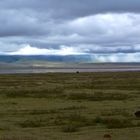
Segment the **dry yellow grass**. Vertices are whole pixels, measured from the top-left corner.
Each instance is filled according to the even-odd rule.
[[[113,140],[139,140],[140,136],[140,119],[135,117],[134,112],[140,110],[139,100],[140,101],[140,72],[114,72],[112,73],[74,73],[32,74],[1,75],[0,76],[0,140],[67,140],[102,140],[105,134],[110,134]]]

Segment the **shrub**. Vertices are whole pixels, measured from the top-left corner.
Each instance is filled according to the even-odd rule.
[[[40,127],[44,126],[44,123],[40,120],[27,120],[19,124],[21,127],[25,128],[29,128],[32,127],[30,128],[35,127]]]
[[[70,133],[75,132],[76,132],[80,129],[79,128],[77,125],[71,124],[72,125],[67,125],[62,127],[62,132]]]

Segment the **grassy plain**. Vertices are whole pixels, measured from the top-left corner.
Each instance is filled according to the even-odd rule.
[[[37,74],[22,74],[0,75],[0,140],[103,140],[104,134],[110,134],[113,140],[139,140],[140,136],[140,119],[135,117],[134,112],[140,110],[140,72],[107,72],[105,73],[59,73]]]

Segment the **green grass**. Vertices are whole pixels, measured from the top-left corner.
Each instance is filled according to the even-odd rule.
[[[116,117],[112,118],[114,117],[110,118],[111,117],[106,118],[96,117],[95,120],[96,123],[104,125],[109,129],[125,128],[130,127],[134,127],[135,125],[131,122],[132,121],[126,118],[118,118],[120,117],[114,118]]]
[[[0,140],[48,140],[85,140],[95,139],[102,140],[105,133],[111,134],[113,140],[139,140],[140,134],[140,119],[135,117],[134,113],[140,109],[139,100],[140,102],[140,72],[107,72],[105,73],[59,73],[37,74],[22,74],[0,75]]]
[[[18,124],[23,128],[28,128],[41,127],[45,126],[42,120],[36,119],[32,120],[26,120]]]
[[[62,127],[62,132],[69,133],[71,133],[79,131],[79,126],[72,124],[67,125]]]

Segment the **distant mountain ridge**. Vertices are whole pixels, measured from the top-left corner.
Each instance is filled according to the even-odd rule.
[[[91,62],[91,57],[88,55],[69,55],[65,56],[55,55],[0,55],[0,62],[9,63],[23,62],[26,61],[43,61],[58,62]]]
[[[106,62],[102,63],[104,62],[97,62],[95,59],[94,61],[92,56],[92,59],[90,55],[68,55],[64,56],[56,55],[0,55],[0,63],[1,65],[8,64],[8,65],[10,64],[14,65],[12,64],[19,64],[17,65],[22,64],[20,65],[25,64],[23,65],[30,64],[28,65],[37,64],[55,63],[56,62],[57,64],[62,63],[66,63],[64,64],[71,63],[82,63],[86,64],[86,63],[90,64],[90,63],[94,64],[92,63],[97,63],[102,65],[106,63]],[[139,64],[140,66],[140,63],[137,62],[133,63],[129,62],[127,63],[123,63],[124,64],[123,65],[127,64],[131,64],[135,65]],[[121,63],[123,62],[116,62],[118,63],[113,63],[116,65],[117,64],[123,64]],[[109,62],[107,63],[110,64],[114,64]]]

